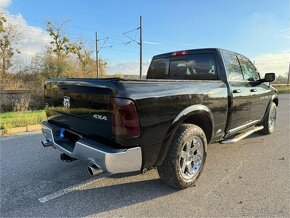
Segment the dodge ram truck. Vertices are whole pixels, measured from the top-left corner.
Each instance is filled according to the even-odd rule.
[[[50,78],[45,83],[45,104],[47,120],[42,123],[42,131],[45,138],[42,143],[45,148],[51,146],[61,152],[60,156],[62,160],[67,161],[79,160],[87,163],[90,175],[98,175],[104,172],[111,173],[138,172],[142,173],[156,167],[162,181],[178,189],[183,189],[193,185],[200,174],[205,163],[208,144],[213,142],[232,143],[240,140],[255,132],[259,132],[263,134],[271,134],[275,129],[278,100],[277,90],[269,84],[275,80],[275,73],[267,73],[262,79],[256,68],[248,58],[240,54],[228,50],[212,48],[179,51],[157,55],[153,57],[147,73],[147,78],[138,80],[114,78]]]

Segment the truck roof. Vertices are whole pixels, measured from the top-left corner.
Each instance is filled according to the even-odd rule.
[[[232,51],[220,48],[200,48],[198,49],[187,49],[178,51],[174,51],[153,56],[152,60],[153,59],[167,58],[170,57],[174,54],[173,53],[183,52],[186,51],[186,53],[187,55],[199,53],[217,52],[222,51],[226,51],[231,53],[241,55],[237,53]]]

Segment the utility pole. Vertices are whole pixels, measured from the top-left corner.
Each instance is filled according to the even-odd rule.
[[[140,34],[140,80],[142,77],[142,16],[140,16],[140,28],[139,26]]]
[[[290,82],[290,61],[289,64],[288,77],[287,86],[289,86]]]
[[[99,76],[99,63],[98,52],[99,54],[98,45],[98,32],[95,33],[96,41],[96,65],[97,79]]]
[[[129,31],[123,33],[126,37],[130,39],[131,40],[122,44],[127,45],[131,43],[132,42],[133,42],[137,43],[140,47],[140,70],[139,75],[140,73],[140,80],[142,77],[142,16],[140,16],[140,25],[139,27]],[[139,30],[139,34],[140,36],[139,41],[136,40],[136,36],[135,34],[135,38],[134,38],[131,36],[129,34],[134,31],[134,32],[137,31]]]

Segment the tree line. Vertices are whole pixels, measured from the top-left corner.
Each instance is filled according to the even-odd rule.
[[[86,42],[83,40],[71,40],[65,33],[65,26],[70,20],[64,20],[59,23],[54,23],[50,21],[46,21],[46,30],[50,36],[50,41],[43,51],[33,56],[23,67],[17,59],[22,53],[20,46],[21,40],[25,40],[22,35],[21,30],[14,24],[8,20],[8,18],[4,12],[0,12],[0,99],[1,111],[13,110],[14,111],[32,109],[43,109],[43,101],[44,83],[47,78],[62,77],[71,78],[75,77],[86,78],[96,77],[96,62],[93,56],[93,51],[86,47]],[[4,90],[30,90],[29,97],[20,95],[16,96],[3,96]],[[99,62],[99,77],[105,77],[105,70],[107,63],[100,59]]]
[[[43,48],[43,52],[37,54],[23,67],[17,67],[16,54],[21,54],[21,49],[16,46],[18,45],[22,39],[21,32],[18,28],[7,20],[8,19],[4,12],[0,12],[0,66],[1,64],[0,74],[1,84],[0,89],[32,89],[32,87],[41,86],[46,78],[61,77],[96,77],[96,62],[93,56],[93,51],[86,47],[85,41],[83,40],[72,41],[65,33],[65,26],[70,20],[64,20],[57,24],[50,21],[46,22],[47,31],[52,39],[47,46]],[[100,77],[106,76],[105,75],[106,62],[100,59],[99,62],[99,67]],[[16,69],[12,72],[11,68]]]
[[[50,37],[50,41],[43,51],[34,55],[30,62],[26,63],[24,67],[19,64],[16,57],[22,52],[18,45],[23,38],[20,30],[13,23],[9,22],[8,18],[4,12],[0,12],[0,95],[2,90],[30,90],[31,95],[29,99],[29,102],[24,105],[30,105],[29,108],[36,109],[43,108],[43,87],[44,83],[47,78],[62,77],[71,78],[75,77],[84,78],[89,78],[96,77],[96,62],[93,56],[93,51],[86,47],[86,42],[83,40],[72,40],[65,33],[65,28],[69,20],[63,20],[59,23],[54,23],[50,21],[46,21],[46,30]],[[106,77],[105,70],[107,65],[106,61],[99,59],[99,77]],[[287,83],[287,75],[283,76],[279,75],[277,78],[276,83]],[[124,77],[128,75],[118,74],[113,75],[119,77]],[[129,75],[134,78],[139,75]]]

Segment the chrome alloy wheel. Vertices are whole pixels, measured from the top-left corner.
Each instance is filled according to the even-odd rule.
[[[270,111],[268,123],[269,129],[273,129],[275,127],[276,123],[276,108],[274,107],[272,107]]]
[[[184,144],[181,153],[179,161],[180,168],[181,174],[184,179],[189,180],[191,179],[198,174],[202,167],[204,156],[204,147],[202,141],[199,137],[195,136],[193,138]]]

